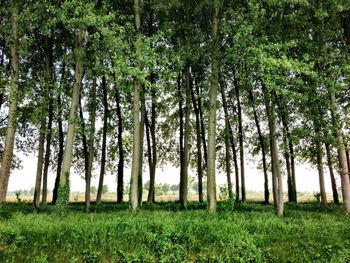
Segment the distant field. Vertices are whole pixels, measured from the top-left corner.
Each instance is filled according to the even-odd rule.
[[[175,201],[179,200],[178,195],[163,195],[159,196],[156,196],[156,201],[161,202],[171,201]],[[298,194],[298,202],[308,202],[316,200],[313,194]],[[247,194],[247,201],[262,201],[264,197],[262,193],[260,194]],[[80,202],[84,201],[85,195],[82,193],[78,194],[71,194],[70,199],[71,202]],[[103,195],[102,200],[105,201],[116,201],[116,193],[110,193]],[[34,199],[32,195],[19,196],[23,201],[30,202]],[[7,195],[7,202],[17,202],[16,195]],[[188,201],[198,201],[198,196],[193,194],[188,194]],[[328,202],[332,202],[332,195],[327,195]],[[147,194],[143,194],[143,200],[146,201],[147,199]],[[128,201],[128,195],[125,195],[123,200]],[[52,200],[52,195],[48,195],[48,201]],[[287,195],[285,195],[283,200],[287,201],[288,199]],[[95,196],[91,196],[92,201],[95,201]],[[270,199],[272,203],[272,195]],[[217,199],[220,200],[220,198]]]

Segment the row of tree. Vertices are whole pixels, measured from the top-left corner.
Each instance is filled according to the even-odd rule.
[[[148,164],[150,178],[148,202],[155,202],[156,168],[167,163],[181,167],[179,197],[182,208],[187,207],[188,172],[191,168],[197,171],[199,201],[203,202],[206,187],[209,212],[216,212],[216,169],[226,172],[229,197],[244,202],[246,198],[245,179],[245,163],[248,155],[258,161],[264,175],[265,203],[270,202],[269,179],[271,173],[273,199],[278,216],[283,215],[283,173],[287,177],[289,202],[297,202],[296,175],[296,161],[308,162],[318,169],[322,205],[327,206],[324,178],[325,162],[328,167],[332,183],[334,203],[339,203],[335,176],[340,173],[343,203],[346,211],[350,212],[349,154],[348,150],[349,128],[349,102],[350,2],[345,0],[307,0],[297,1],[252,0],[246,1],[212,0],[191,1],[179,0],[133,0],[103,1],[99,0],[47,1],[1,1],[0,27],[0,65],[1,69],[0,96],[2,136],[2,159],[0,173],[0,201],[5,201],[10,173],[19,163],[14,151],[29,154],[35,148],[38,158],[34,198],[34,207],[47,203],[47,181],[49,169],[57,172],[52,201],[60,208],[68,204],[71,166],[84,176],[86,183],[86,211],[90,209],[91,178],[99,166],[99,184],[96,203],[101,202],[104,175],[107,170],[117,175],[117,203],[123,203],[124,168],[130,164],[131,172],[129,200],[132,211],[136,211],[141,204],[143,165]],[[203,185],[205,175],[207,184]]]

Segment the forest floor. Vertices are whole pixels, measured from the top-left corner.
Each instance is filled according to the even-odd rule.
[[[123,262],[350,262],[350,217],[344,213],[341,207],[331,205],[327,208],[322,208],[318,203],[286,204],[284,218],[275,217],[273,206],[253,202],[233,205],[228,201],[218,203],[218,212],[214,214],[207,214],[206,205],[191,201],[187,210],[181,210],[177,202],[165,202],[151,205],[146,203],[136,214],[129,213],[127,204],[120,205],[106,202],[98,206],[93,204],[90,214],[85,214],[83,203],[71,203],[66,214],[58,214],[50,204],[34,214],[31,205],[26,202],[2,204],[0,210],[0,262]]]

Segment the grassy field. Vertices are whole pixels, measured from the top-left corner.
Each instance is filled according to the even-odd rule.
[[[64,216],[56,214],[52,206],[48,206],[37,213],[33,213],[31,205],[24,203],[2,204],[0,215],[0,262],[153,262],[350,262],[350,217],[344,214],[341,208],[334,206],[324,209],[315,203],[299,204],[286,204],[286,213],[284,218],[277,218],[274,214],[273,206],[254,203],[239,204],[234,206],[226,202],[220,202],[218,214],[210,215],[205,211],[206,205],[192,202],[186,211],[181,211],[178,204],[173,202],[166,202],[152,205],[145,204],[137,214],[131,214],[127,209],[127,204],[119,206],[113,203],[104,203],[99,206],[93,205],[91,214],[83,213],[83,203],[72,203]]]

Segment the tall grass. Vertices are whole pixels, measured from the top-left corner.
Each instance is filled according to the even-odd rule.
[[[135,215],[127,211],[127,205],[120,206],[110,203],[92,207],[92,214],[83,213],[83,204],[72,204],[66,216],[56,215],[50,206],[36,214],[32,213],[30,205],[3,205],[0,216],[0,262],[350,262],[350,219],[337,207],[333,206],[325,210],[317,204],[288,205],[285,218],[277,218],[274,214],[272,206],[250,203],[233,206],[222,201],[219,205],[220,211],[212,216],[204,210],[206,204],[190,203],[188,211],[180,211],[177,203],[165,203],[153,205],[146,205]]]

